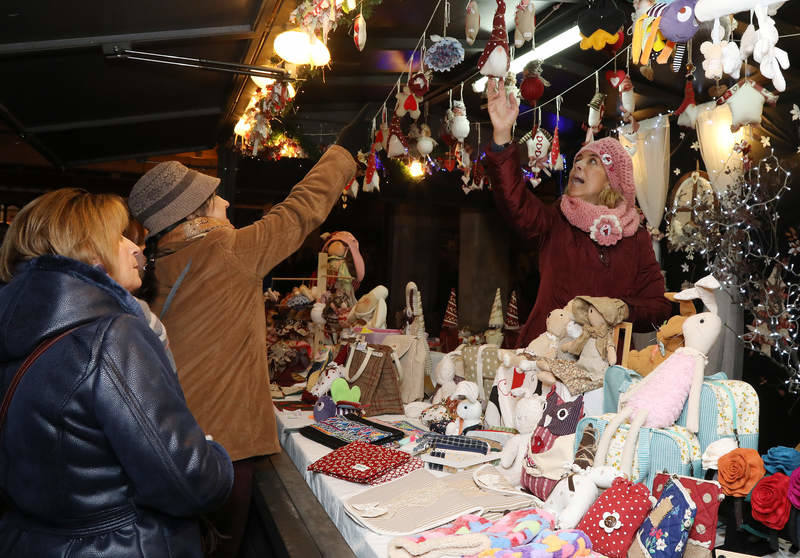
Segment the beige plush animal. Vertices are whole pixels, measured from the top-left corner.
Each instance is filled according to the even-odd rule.
[[[671,317],[665,324],[660,327],[656,334],[657,344],[648,346],[640,350],[630,350],[627,363],[628,367],[642,376],[646,376],[680,347],[684,346],[684,339],[682,327],[687,318],[696,313],[695,305],[690,301],[680,301],[675,299],[676,293],[665,293],[665,297],[671,301],[680,303],[680,315]]]

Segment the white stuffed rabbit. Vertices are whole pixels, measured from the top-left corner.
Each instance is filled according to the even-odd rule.
[[[700,395],[708,352],[718,337],[723,323],[718,316],[714,291],[719,288],[719,282],[711,274],[697,282],[693,288],[682,291],[674,297],[680,301],[701,298],[710,311],[690,316],[684,323],[682,329],[686,345],[678,349],[642,380],[631,387],[620,397],[618,414],[609,422],[599,442],[595,460],[595,464],[604,464],[612,438],[621,424],[629,420],[631,424],[626,440],[621,460],[621,471],[630,476],[639,430],[643,425],[650,428],[666,428],[672,426],[679,417],[688,398],[687,429],[695,433],[699,430],[699,413]]]
[[[461,398],[457,405],[456,412],[459,418],[449,423],[446,428],[446,435],[460,435],[465,433],[468,429],[472,429],[482,424],[482,406],[479,396],[479,389],[476,383],[469,381],[463,381],[458,384],[451,398]]]
[[[530,443],[531,436],[536,426],[539,422],[546,406],[546,399],[540,395],[535,395],[526,388],[517,388],[512,392],[518,396],[522,396],[516,403],[514,418],[515,427],[519,433],[507,441],[502,450],[500,460],[501,470],[508,479],[516,485],[520,484],[523,462]]]
[[[573,473],[559,481],[544,504],[544,509],[554,515],[557,519],[557,529],[571,529],[576,527],[603,490],[609,488],[616,477],[623,476],[621,472],[610,466],[589,467],[585,470],[573,466]]]

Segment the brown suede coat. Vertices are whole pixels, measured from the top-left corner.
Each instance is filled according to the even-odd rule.
[[[256,223],[238,230],[213,219],[199,218],[179,226],[160,239],[156,269],[160,289],[152,309],[158,316],[172,287],[191,259],[191,266],[163,317],[188,406],[205,432],[224,446],[234,461],[280,451],[273,406],[270,394],[266,352],[266,329],[261,280],[272,268],[300,247],[307,235],[322,223],[356,170],[355,160],[344,148],[333,145],[283,202],[277,205]]]

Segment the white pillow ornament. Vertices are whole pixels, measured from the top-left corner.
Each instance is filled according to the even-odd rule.
[[[353,37],[355,45],[359,51],[363,51],[367,39],[366,24],[363,13],[359,13],[355,20],[354,25],[354,33]]]
[[[759,85],[748,80],[742,80],[727,91],[716,103],[727,102],[731,110],[732,120],[731,131],[735,133],[741,126],[760,123],[763,110],[764,103],[772,105],[776,103],[778,96],[768,91]]]
[[[482,75],[500,78],[505,78],[509,70],[510,60],[508,37],[505,20],[505,12],[506,6],[504,0],[497,0],[497,6],[493,20],[493,28],[489,39],[482,53],[478,63],[478,69]]]
[[[466,12],[465,33],[467,45],[472,45],[474,42],[480,30],[480,13],[478,4],[476,0],[471,0],[467,3]]]

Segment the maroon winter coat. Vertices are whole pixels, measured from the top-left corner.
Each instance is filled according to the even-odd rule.
[[[498,152],[487,151],[486,163],[487,173],[491,179],[496,204],[500,213],[524,239],[537,241],[539,246],[539,262],[540,284],[535,304],[517,340],[517,346],[523,347],[546,330],[546,318],[553,309],[562,308],[577,295],[602,296],[622,299],[628,306],[635,331],[652,331],[661,325],[671,314],[671,303],[664,298],[665,283],[651,245],[651,238],[644,227],[640,227],[634,236],[623,238],[613,246],[603,247],[594,242],[587,233],[571,225],[561,211],[559,204],[546,205],[528,189],[522,173],[516,144]]]

